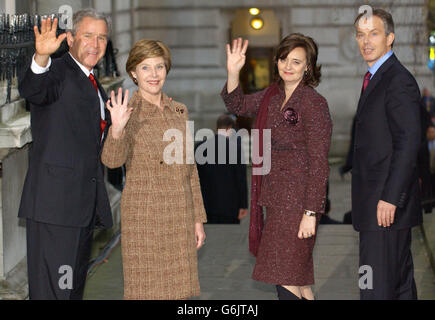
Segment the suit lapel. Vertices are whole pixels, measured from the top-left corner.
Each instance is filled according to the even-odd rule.
[[[390,58],[386,60],[376,72],[375,74],[372,78],[364,91],[361,95],[359,101],[357,111],[357,116],[360,114],[362,110],[365,105],[367,98],[370,94],[376,87],[378,83],[382,80],[383,74],[385,72],[394,64],[397,60],[396,56],[393,54]]]
[[[101,120],[100,101],[98,95],[94,87],[89,79],[77,64],[71,57],[69,53],[66,53],[63,57],[65,61],[70,67],[74,69],[75,80],[79,83],[79,87],[84,89],[80,93],[84,99],[89,100],[89,105],[84,107],[84,111],[89,115],[91,121],[93,137],[98,145],[100,145],[100,118]],[[97,80],[97,84],[103,97],[107,98],[103,90],[101,86]]]
[[[98,80],[99,79],[96,79],[97,85],[102,98],[104,103],[104,107],[105,119],[108,123],[108,124],[106,128],[111,124],[110,113],[106,107],[105,105],[109,98],[108,97],[104,89]]]
[[[99,89],[101,95],[104,102],[105,103],[107,102],[108,98],[108,97],[104,89],[100,83],[96,77],[96,79],[97,85]]]
[[[104,137],[102,141],[101,140],[101,145],[103,145],[104,141],[107,136],[109,127],[110,127],[111,123],[111,118],[109,110],[106,107],[106,103],[108,99],[108,97],[104,89],[100,83],[96,77],[96,79],[97,85],[102,98],[104,102],[104,108],[105,120],[107,123],[107,124],[104,130]]]

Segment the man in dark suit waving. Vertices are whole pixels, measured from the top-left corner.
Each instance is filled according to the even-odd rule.
[[[407,69],[401,64],[392,51],[394,39],[394,24],[391,14],[381,9],[375,9],[372,16],[366,13],[358,16],[355,22],[356,36],[361,54],[369,67],[364,79],[356,117],[355,138],[352,177],[352,217],[354,228],[360,232],[360,291],[361,299],[416,299],[417,295],[413,272],[413,264],[411,252],[411,228],[422,223],[422,218],[416,161],[421,141],[419,91],[416,81]]]
[[[102,165],[100,159],[102,140],[107,129],[108,114],[104,107],[107,97],[103,89],[93,76],[93,68],[104,55],[107,43],[108,29],[108,22],[104,16],[90,9],[77,12],[73,18],[73,29],[56,38],[57,20],[43,19],[40,32],[35,26],[35,44],[36,52],[28,69],[20,80],[19,87],[20,93],[30,104],[33,143],[30,151],[29,166],[23,190],[19,213],[19,217],[26,219],[28,275],[30,299],[82,299],[90,254],[94,226],[97,222],[103,227],[111,228],[112,224],[111,209],[104,183]],[[51,61],[50,57],[58,48],[66,36],[70,51],[58,59]]]

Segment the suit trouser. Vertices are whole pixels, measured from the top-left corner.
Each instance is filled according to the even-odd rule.
[[[78,227],[68,227],[43,223],[27,219],[26,231],[27,237],[27,257],[29,292],[29,299],[42,300],[81,300],[83,295],[90,255],[93,236],[94,221],[87,227],[82,228]]]
[[[360,266],[368,266],[372,268],[373,282],[372,288],[360,289],[360,296],[361,300],[417,300],[417,292],[414,277],[414,270],[411,249],[411,228],[401,230],[371,231],[360,231]]]

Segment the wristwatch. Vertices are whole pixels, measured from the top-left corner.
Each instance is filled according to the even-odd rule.
[[[304,210],[304,214],[308,216],[316,216],[316,213],[312,211],[308,210]]]

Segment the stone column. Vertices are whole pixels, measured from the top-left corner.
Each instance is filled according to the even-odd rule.
[[[0,2],[0,11],[3,12],[7,14],[14,14],[16,13],[15,4],[15,0],[4,0]]]
[[[0,108],[0,160],[1,166],[0,189],[0,297],[4,299],[23,299],[27,296],[26,279],[26,249],[25,222],[17,218],[24,181],[28,165],[28,144],[31,140],[30,125],[30,118],[29,114],[25,109],[25,102],[21,99],[17,99],[9,104],[5,105]],[[6,98],[3,94],[1,99]]]

